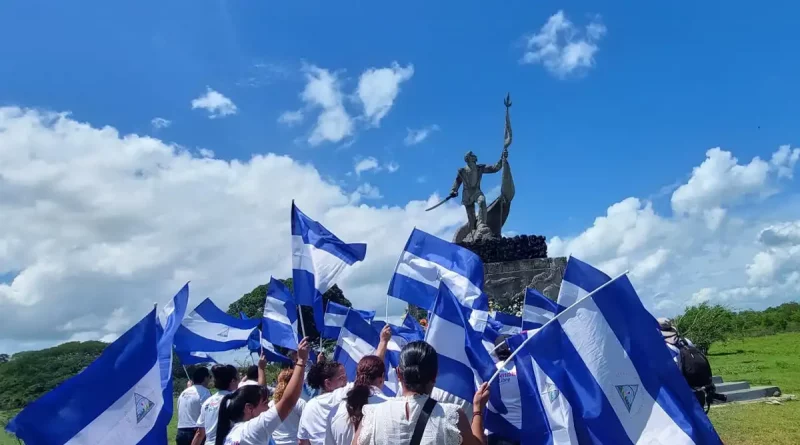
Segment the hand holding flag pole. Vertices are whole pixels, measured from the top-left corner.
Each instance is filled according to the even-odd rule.
[[[550,320],[532,334],[522,342],[519,347],[514,350],[508,358],[503,363],[492,376],[488,383],[490,385],[497,377],[503,368],[505,368],[508,363],[512,361],[519,351],[521,351],[528,342],[543,329],[551,323],[556,321],[570,308],[578,304],[591,297],[598,292],[618,279],[628,274],[629,270],[627,270],[601,285],[597,288],[580,299]]]

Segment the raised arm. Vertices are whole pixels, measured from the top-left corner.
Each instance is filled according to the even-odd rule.
[[[383,328],[380,333],[380,342],[377,349],[375,355],[379,357],[382,361],[385,360],[385,355],[388,348],[388,343],[392,337],[391,329],[387,323]]]
[[[468,420],[463,410],[459,409],[459,416],[458,427],[461,433],[464,445],[483,445],[485,441],[483,416],[484,408],[489,396],[489,388],[487,383],[483,383],[477,390],[473,400],[473,414],[471,424]]]
[[[292,377],[286,387],[282,399],[276,403],[275,407],[279,416],[282,421],[286,419],[291,412],[300,397],[304,380],[304,374],[305,368],[309,355],[309,346],[307,338],[304,338],[298,346],[297,356],[297,360],[294,366]]]
[[[501,170],[504,161],[507,159],[508,153],[506,149],[504,149],[500,159],[499,159],[495,165],[485,165],[483,171],[485,173],[495,173]]]
[[[262,353],[259,359],[258,364],[258,384],[262,386],[266,386],[266,375],[265,370],[267,362],[264,354]]]

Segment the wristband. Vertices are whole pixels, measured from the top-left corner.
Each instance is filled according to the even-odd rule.
[[[298,366],[305,367],[305,363],[303,362],[304,363],[298,362],[297,363],[296,361],[295,366]]]
[[[482,412],[473,412],[473,417],[478,416],[482,416]]]

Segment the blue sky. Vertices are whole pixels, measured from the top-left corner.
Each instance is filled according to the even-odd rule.
[[[768,298],[754,297],[756,281],[735,283],[760,252],[781,259],[794,257],[757,244],[760,231],[794,222],[797,185],[780,167],[794,170],[794,161],[773,164],[752,182],[742,181],[735,167],[719,167],[721,186],[691,180],[694,169],[710,159],[706,152],[715,146],[737,159],[732,166],[748,166],[756,155],[767,162],[782,144],[792,153],[800,137],[798,67],[797,5],[787,2],[771,3],[772,8],[755,8],[744,2],[704,2],[687,7],[623,4],[527,2],[406,2],[394,5],[377,2],[134,2],[84,2],[80,8],[68,3],[31,1],[0,4],[0,106],[71,113],[68,118],[97,128],[114,127],[121,135],[136,134],[183,146],[200,159],[199,149],[213,150],[213,159],[249,165],[253,154],[275,153],[313,167],[324,185],[336,187],[335,200],[361,189],[361,198],[346,205],[388,212],[448,191],[465,151],[474,150],[482,162],[495,162],[502,150],[503,96],[511,91],[514,139],[509,158],[518,190],[506,230],[558,238],[557,253],[573,253],[613,269],[623,256],[629,267],[667,249],[674,265],[687,262],[688,252],[730,246],[727,236],[749,234],[740,256],[726,253],[731,276],[717,277],[718,270],[704,270],[680,295],[658,300],[678,284],[651,276],[637,282],[651,298],[651,307],[675,312],[707,287],[720,292],[751,288],[725,300],[736,307],[757,307],[790,299],[785,289]],[[613,246],[599,250],[587,233],[610,206],[633,196],[640,200],[633,214],[640,216],[648,201],[665,228],[644,241],[636,256]],[[314,76],[335,80],[333,112],[346,114],[349,135],[310,142],[329,91],[301,98]],[[680,255],[671,245],[677,232],[698,233],[688,220],[713,208],[725,213],[724,223],[713,224]],[[445,237],[464,212],[453,205],[439,215],[405,216],[425,227],[424,217]],[[228,287],[211,285],[204,289],[225,304],[258,281]],[[688,184],[687,192],[714,189],[716,194],[676,208],[674,190]],[[9,287],[18,273],[39,263],[34,260],[0,263],[0,274]],[[273,185],[290,182],[288,170],[277,169],[257,191],[268,201]],[[313,202],[318,218],[329,226],[342,205]],[[210,90],[217,92],[229,108],[191,107]],[[351,282],[375,295],[387,276],[370,283],[365,271]],[[96,312],[99,321],[115,310],[135,315],[139,309],[110,302]],[[133,272],[101,279],[136,286],[151,276],[137,275]],[[380,70],[372,90],[359,97],[359,82],[370,69]],[[176,267],[152,289],[167,293],[184,266]],[[404,143],[410,130],[434,129],[415,146]],[[302,112],[304,121],[290,125],[278,121],[283,112]],[[317,182],[296,180],[311,200],[326,196],[314,193]],[[365,220],[352,220],[354,234],[379,227]],[[91,324],[91,329],[62,331],[72,335],[113,333]],[[356,163],[373,157],[378,168],[354,173]],[[90,242],[105,245],[126,237],[122,232]],[[383,106],[383,112],[368,111],[369,94]],[[483,185],[487,195],[500,179],[491,177]],[[89,247],[70,241],[60,252]],[[156,117],[170,122],[163,129],[152,125]],[[282,210],[295,187],[280,197]],[[279,264],[277,259],[266,258],[261,265]],[[671,275],[675,281],[682,269],[676,265]],[[161,216],[155,203],[146,210]],[[230,113],[209,119],[222,108]],[[83,293],[78,284],[70,296]]]

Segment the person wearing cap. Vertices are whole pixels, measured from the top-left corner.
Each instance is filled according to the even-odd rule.
[[[680,366],[680,351],[677,344],[679,339],[681,338],[677,329],[672,320],[663,317],[658,319],[659,328],[667,346],[669,349],[673,359],[678,366]],[[687,345],[694,346],[690,339],[683,338]]]
[[[489,401],[487,407],[492,412],[485,420],[487,440],[487,445],[518,445],[519,441],[514,440],[518,434],[508,428],[509,425],[519,431],[522,427],[521,398],[515,365],[513,362],[505,363],[512,353],[506,341],[509,335],[499,334],[495,340],[495,354],[499,360],[496,365],[500,372],[497,378],[500,390],[500,397],[507,411],[505,414],[499,414]],[[495,422],[499,418],[503,418],[501,422]]]

